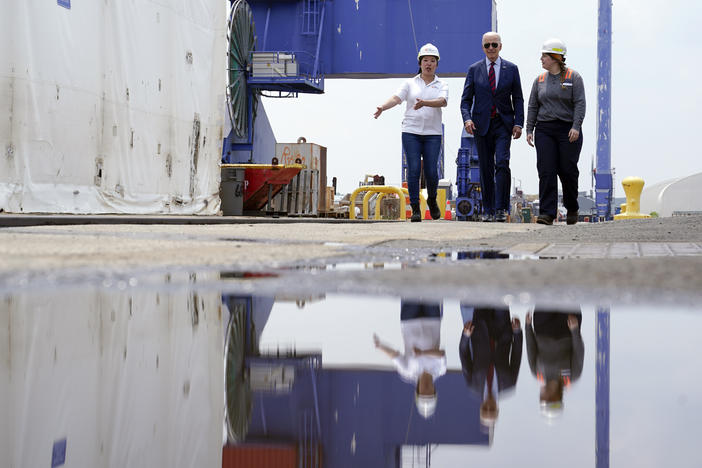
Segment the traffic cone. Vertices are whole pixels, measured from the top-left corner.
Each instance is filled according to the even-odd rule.
[[[451,205],[449,200],[447,200],[446,205],[445,213],[444,218],[446,220],[451,220],[452,218],[451,209]]]

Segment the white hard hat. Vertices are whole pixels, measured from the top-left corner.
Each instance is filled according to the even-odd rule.
[[[553,423],[558,418],[562,416],[563,412],[563,405],[562,401],[558,401],[552,402],[541,401],[540,404],[541,414],[545,419],[548,423]]]
[[[421,47],[419,51],[418,56],[417,55],[418,60],[423,56],[435,56],[438,61],[440,58],[439,52],[437,47],[430,43],[428,43]]]
[[[430,418],[434,414],[436,410],[437,402],[437,396],[436,394],[428,396],[416,394],[415,402],[418,411],[421,416],[426,419]]]
[[[566,46],[564,42],[557,38],[552,38],[546,40],[543,44],[541,49],[541,53],[551,53],[560,55],[565,56],[567,52]]]

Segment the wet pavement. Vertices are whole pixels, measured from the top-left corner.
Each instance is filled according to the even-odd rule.
[[[698,390],[702,383],[692,349],[702,316],[702,218],[666,219],[551,227],[450,222],[402,223],[305,223],[301,224],[21,226],[0,229],[0,396],[0,452],[8,466],[223,466],[259,466],[263,457],[277,456],[282,466],[464,466],[467,460],[486,467],[518,463],[530,466],[698,466],[694,439],[702,406]],[[429,374],[437,399],[425,391]]]

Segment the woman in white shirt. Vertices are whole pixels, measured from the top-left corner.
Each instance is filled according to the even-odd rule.
[[[438,180],[438,159],[441,147],[442,131],[442,113],[441,108],[447,106],[448,94],[448,85],[440,80],[435,73],[440,58],[438,49],[429,42],[421,48],[418,54],[419,74],[405,81],[392,97],[376,109],[374,115],[376,119],[385,111],[405,101],[407,103],[402,126],[402,142],[407,161],[408,171],[407,181],[412,213],[411,222],[421,222],[419,191],[419,183],[422,158],[424,162],[424,172],[427,189],[427,202],[432,219],[439,219],[441,215],[436,199]]]
[[[400,317],[404,348],[404,354],[381,341],[377,335],[373,337],[376,348],[387,354],[392,360],[401,379],[406,382],[415,385],[415,402],[418,412],[425,418],[431,417],[435,412],[438,399],[434,383],[438,378],[447,373],[447,366],[445,352],[440,346],[440,334],[442,314],[442,305],[437,302],[429,302],[402,300]]]

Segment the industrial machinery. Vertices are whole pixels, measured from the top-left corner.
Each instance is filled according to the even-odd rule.
[[[457,168],[457,188],[458,192],[455,205],[456,219],[462,221],[477,221],[483,212],[481,188],[480,187],[480,177],[479,160],[476,146],[473,138],[467,137],[464,130],[464,135],[461,139],[461,147],[458,151],[458,155],[456,160]]]
[[[259,105],[260,96],[275,97],[297,97],[298,93],[320,94],[324,92],[324,77],[319,64],[319,53],[310,53],[309,43],[301,50],[268,50],[269,23],[276,23],[276,14],[271,21],[272,6],[253,2],[254,10],[246,0],[231,0],[228,29],[227,109],[231,130],[224,141],[222,163],[269,163],[276,142],[264,111]],[[319,0],[301,0],[301,20],[304,26],[302,34],[305,38],[314,40],[318,47],[321,42],[326,2]],[[255,11],[261,16],[265,11],[265,21],[261,23],[263,30],[256,30]],[[256,156],[266,154],[265,159]],[[285,2],[294,6],[296,2]]]

